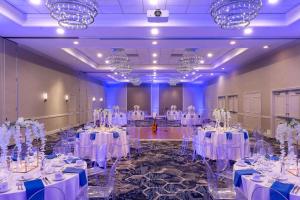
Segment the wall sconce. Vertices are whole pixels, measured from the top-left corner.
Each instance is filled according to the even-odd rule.
[[[65,101],[68,102],[69,100],[69,95],[65,95]]]
[[[42,95],[43,100],[45,103],[48,99],[48,95],[45,91]]]
[[[103,98],[102,97],[98,100],[101,102],[103,102]]]
[[[96,101],[96,97],[93,97],[92,100],[94,103]]]

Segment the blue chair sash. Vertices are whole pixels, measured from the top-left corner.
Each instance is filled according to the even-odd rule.
[[[272,184],[271,188],[274,190],[270,190],[270,200],[284,200],[282,196],[286,197],[288,200],[289,198],[290,193],[294,186],[294,184],[283,183],[278,181],[276,181]],[[275,190],[279,192],[280,194],[276,193],[278,192],[272,191]]]
[[[34,179],[36,180],[26,181],[25,180],[24,184],[26,191],[26,195],[27,199],[28,199],[37,192],[43,189],[44,189],[44,185],[41,179]],[[39,194],[35,196],[33,200],[44,200],[44,190],[43,192],[37,193]]]

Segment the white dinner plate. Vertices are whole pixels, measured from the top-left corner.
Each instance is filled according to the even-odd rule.
[[[262,178],[258,179],[254,179],[252,176],[251,180],[255,182],[263,182],[264,180]]]
[[[55,167],[61,167],[65,165],[65,163],[63,162],[59,162],[61,163],[53,163],[52,166]]]
[[[19,181],[28,181],[33,179],[35,178],[31,175],[27,175],[29,176],[21,176],[16,179]]]
[[[53,181],[61,181],[65,179],[65,177],[63,175],[60,179],[56,179],[54,175],[52,178]]]
[[[0,193],[4,193],[10,191],[12,189],[9,187],[5,190],[0,191]]]

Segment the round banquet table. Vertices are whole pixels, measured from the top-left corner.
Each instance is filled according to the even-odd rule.
[[[270,189],[272,185],[272,184],[275,180],[276,179],[272,178],[280,173],[280,162],[278,161],[272,161],[271,160],[272,164],[265,165],[271,170],[261,173],[265,176],[262,177],[262,182],[253,181],[252,179],[253,175],[247,175],[241,176],[242,183],[240,187],[236,187],[236,190],[238,190],[237,195],[237,199],[245,199],[251,200],[252,194],[254,192],[255,188],[259,187],[261,188],[254,193],[253,199],[270,200]],[[288,172],[286,172],[286,174],[287,180],[281,182],[287,183],[291,183],[299,186],[300,182],[299,177],[296,176]],[[233,174],[235,174],[235,171],[238,170],[253,169],[257,170],[257,165],[252,166],[248,165],[244,166],[239,166],[238,161],[233,167]],[[289,196],[289,200],[300,200],[300,193],[298,190],[297,194],[291,192]]]
[[[230,150],[222,151],[222,155],[218,155],[222,157],[228,156],[228,159],[233,160],[239,160],[249,156],[250,149],[249,142],[249,133],[245,130],[241,131],[234,129],[222,130],[213,128],[207,129],[199,128],[197,135],[193,138],[196,145],[196,150],[197,154],[210,159],[215,160],[217,159],[217,149],[222,146],[224,148],[228,148],[231,146]],[[233,133],[231,140],[227,140],[227,132]],[[207,136],[207,132],[211,133],[210,137]],[[248,136],[245,138],[245,134]]]
[[[79,175],[74,173],[64,173],[64,179],[60,181],[53,181],[54,174],[44,175],[50,180],[50,184],[47,184],[43,181],[45,189],[45,200],[52,200],[61,198],[57,193],[52,191],[46,188],[52,187],[56,187],[60,189],[64,192],[66,199],[71,200],[75,200],[82,190],[82,189],[86,189],[87,185],[83,187],[80,187],[79,182]],[[10,190],[4,193],[0,193],[0,200],[27,200],[25,187],[23,184],[22,190],[18,190],[18,187],[15,185],[19,182],[18,178],[25,175],[24,173],[10,173],[7,179],[9,183]],[[39,178],[41,175],[40,167],[39,167],[25,174],[31,174],[33,178]],[[61,167],[57,167],[58,170],[63,171],[63,168],[70,167],[75,167],[75,164],[66,164]],[[57,162],[57,158],[46,161],[46,167],[51,165],[55,162]],[[79,168],[85,169],[87,176],[87,170],[86,172],[87,166],[85,161],[84,165]],[[55,169],[56,167],[52,167]]]
[[[129,142],[127,137],[127,133],[125,128],[110,128],[98,127],[100,128],[95,128],[87,130],[84,131],[79,133],[79,139],[77,136],[77,140],[74,155],[80,157],[89,157],[93,160],[96,160],[96,152],[103,144],[107,144],[108,148],[109,144],[113,144],[115,141],[117,139],[121,147],[121,152],[120,152],[122,157],[126,157],[128,155],[129,151]],[[107,159],[111,159],[111,157],[118,157],[119,150],[117,149],[111,149],[112,152],[107,152]],[[93,140],[92,141],[90,137],[91,133],[95,133],[96,135],[95,139]],[[115,132],[119,133],[119,138],[115,138],[114,139],[113,132]],[[89,147],[91,148],[86,148],[83,150],[79,150],[80,147]]]

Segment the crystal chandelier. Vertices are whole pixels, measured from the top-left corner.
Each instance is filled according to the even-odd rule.
[[[137,86],[141,85],[142,82],[141,81],[139,78],[133,78],[129,81],[134,85]]]
[[[192,48],[190,49],[186,49],[184,54],[183,55],[180,59],[180,65],[181,66],[177,67],[177,72],[182,73],[189,73],[194,70],[194,68],[198,66],[200,63],[201,57],[196,54],[196,49],[192,49]]]
[[[118,73],[126,75],[127,74],[131,73],[132,69],[129,64],[129,59],[124,50],[125,49],[117,48],[112,50],[112,55],[107,58],[109,65],[113,70],[114,72],[118,72]]]
[[[51,17],[58,21],[58,24],[63,27],[69,29],[85,29],[91,24],[94,22],[95,18],[98,13],[98,5],[96,1],[97,0],[46,0],[46,7],[49,9]]]
[[[176,86],[179,81],[180,80],[174,79],[170,79],[169,81],[169,85],[172,86]]]
[[[260,0],[214,0],[211,6],[211,14],[214,19],[214,21],[224,29],[242,28],[247,27],[250,23],[258,14],[262,6],[262,1]]]

